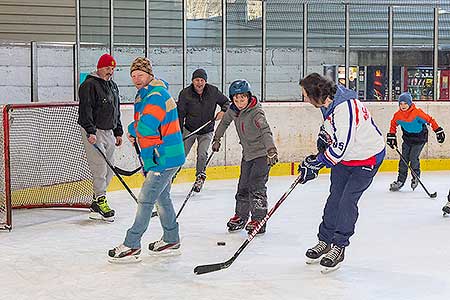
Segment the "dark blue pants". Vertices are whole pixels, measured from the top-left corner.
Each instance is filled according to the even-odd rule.
[[[359,167],[352,167],[339,164],[331,168],[331,180],[330,193],[325,206],[321,225],[320,223],[318,236],[319,240],[336,245],[341,247],[345,247],[349,245],[349,239],[354,233],[355,226],[358,216],[358,202],[362,194],[370,185],[379,168],[379,164],[373,167],[369,166]]]
[[[402,144],[402,155],[405,159],[407,163],[409,163],[414,172],[420,177],[421,174],[420,169],[420,161],[419,157],[422,150],[425,144],[408,144],[404,141]],[[405,182],[407,178],[408,172],[408,164],[407,166],[400,157],[399,164],[398,178],[397,180],[401,182]]]

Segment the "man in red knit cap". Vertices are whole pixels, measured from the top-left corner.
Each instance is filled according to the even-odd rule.
[[[115,147],[122,145],[122,139],[123,131],[120,119],[120,102],[118,86],[112,79],[116,63],[115,59],[109,54],[103,54],[99,59],[97,65],[97,70],[89,74],[79,88],[79,111],[78,124],[82,127],[81,131],[89,165],[93,176],[93,188],[94,200],[90,208],[91,211],[90,218],[103,220],[111,222],[114,221],[115,211],[110,208],[106,199],[106,189],[113,177],[113,173],[102,156],[93,146],[95,144],[106,156],[109,161],[113,163],[113,158]]]

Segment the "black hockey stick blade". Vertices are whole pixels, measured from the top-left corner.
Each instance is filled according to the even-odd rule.
[[[131,171],[124,170],[115,166],[116,167],[114,167],[118,174],[119,173],[120,175],[127,176],[131,176],[135,174],[136,173],[141,170],[142,167],[140,166],[137,168]]]
[[[432,198],[436,198],[437,196],[437,192],[433,192],[435,193],[430,194],[431,199]]]
[[[234,261],[235,257],[232,257],[232,258],[225,262],[212,264],[204,265],[200,265],[195,267],[194,269],[194,273],[197,275],[199,275],[213,272],[228,268],[232,263]]]

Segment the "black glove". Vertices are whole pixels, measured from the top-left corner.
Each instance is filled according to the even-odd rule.
[[[214,140],[212,146],[212,151],[214,152],[218,152],[220,148],[220,142],[218,140]]]
[[[324,167],[323,163],[317,160],[317,155],[309,155],[299,166],[298,171],[301,175],[301,178],[300,183],[304,184],[309,181],[316,178],[318,175],[319,170]]]
[[[391,147],[393,149],[395,149],[397,146],[397,142],[396,135],[392,133],[388,133],[387,136],[387,145]]]
[[[439,127],[435,130],[436,136],[438,143],[443,143],[445,140],[445,134],[443,128]]]
[[[320,132],[319,132],[316,144],[317,144],[317,149],[319,152],[320,153],[324,153],[327,148],[332,144],[332,140],[330,136],[325,130],[324,126],[322,125],[320,128]]]
[[[276,148],[272,148],[268,150],[267,160],[267,164],[272,167],[273,166],[278,162],[278,157],[277,150]]]

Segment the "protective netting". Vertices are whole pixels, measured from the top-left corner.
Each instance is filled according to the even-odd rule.
[[[0,228],[11,226],[11,220],[7,220],[8,209],[6,195],[6,190],[10,190],[12,208],[55,207],[89,207],[92,200],[92,179],[81,137],[81,133],[77,121],[77,103],[68,104],[28,105],[11,105],[7,113],[9,120],[9,136],[5,137],[3,127],[1,134],[1,142],[3,161],[0,174],[2,180],[0,202]],[[5,180],[7,169],[5,169],[5,153],[4,149],[5,139],[9,142],[10,185]]]

